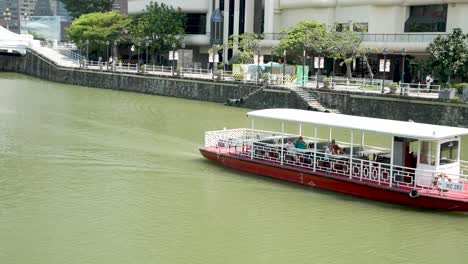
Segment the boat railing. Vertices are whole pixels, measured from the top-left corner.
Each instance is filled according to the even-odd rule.
[[[325,150],[329,140],[311,138],[303,136],[307,143],[317,144],[317,148],[299,149],[295,148],[287,149],[281,142],[285,143],[288,138],[298,138],[296,134],[286,134],[270,131],[246,129],[245,128],[205,132],[205,147],[216,147],[223,151],[247,158],[256,159],[283,165],[298,167],[339,177],[345,177],[351,180],[367,182],[367,183],[388,186],[431,191],[444,189],[450,181],[450,191],[457,191],[462,196],[468,196],[468,191],[465,187],[465,183],[468,183],[468,162],[461,162],[461,169],[460,174],[451,174],[444,172],[425,170],[395,165],[391,165],[388,156],[382,155],[389,149],[371,146],[373,150],[354,151],[357,146],[353,147],[353,155],[348,154],[329,154]],[[347,142],[339,142],[345,149]]]

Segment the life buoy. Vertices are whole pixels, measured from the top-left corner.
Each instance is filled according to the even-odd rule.
[[[409,192],[409,196],[414,199],[419,197],[419,192],[415,189],[414,189]]]

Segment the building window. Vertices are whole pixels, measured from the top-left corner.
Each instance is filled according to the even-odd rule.
[[[349,29],[349,25],[351,24],[348,23],[340,23],[336,24],[336,31],[341,32],[342,32],[347,29]]]
[[[368,32],[368,23],[354,23],[353,26],[353,31],[358,32]]]
[[[185,30],[186,34],[206,34],[206,14],[192,13],[188,13],[190,14],[186,14],[187,19],[186,26]]]
[[[408,19],[405,23],[405,32],[446,32],[447,14],[448,4],[441,4],[439,5],[432,5],[410,6],[410,15]]]

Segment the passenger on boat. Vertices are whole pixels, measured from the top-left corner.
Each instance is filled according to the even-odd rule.
[[[289,150],[293,150],[295,147],[296,146],[292,143],[291,138],[290,140],[288,137],[287,142],[285,145],[286,148],[289,152]]]
[[[299,136],[297,142],[295,143],[295,147],[299,149],[307,149],[307,145],[303,139],[303,137],[301,136]]]
[[[341,154],[341,148],[336,144],[334,139],[332,139],[332,140],[328,147],[331,153],[334,154]]]
[[[296,161],[295,148],[295,146],[293,142],[288,137],[287,142],[285,145],[286,151],[287,149],[285,156],[285,160],[294,161]]]

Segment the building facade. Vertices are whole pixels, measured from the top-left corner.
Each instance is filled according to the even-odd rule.
[[[280,32],[304,20],[315,20],[329,24],[337,23],[341,26],[349,26],[350,22],[357,23],[363,28],[362,36],[364,45],[380,49],[387,48],[390,53],[398,53],[404,48],[408,53],[416,55],[425,54],[427,45],[438,35],[450,32],[454,28],[459,27],[468,33],[468,0],[317,0],[195,0],[191,1],[175,0],[156,1],[181,8],[187,15],[189,20],[186,39],[186,44],[193,48],[197,49],[199,53],[206,57],[209,47],[214,43],[227,43],[229,35],[247,32],[261,33],[265,36],[261,43],[263,53],[268,54],[272,47],[279,43]],[[139,14],[150,0],[129,0],[129,14]]]

